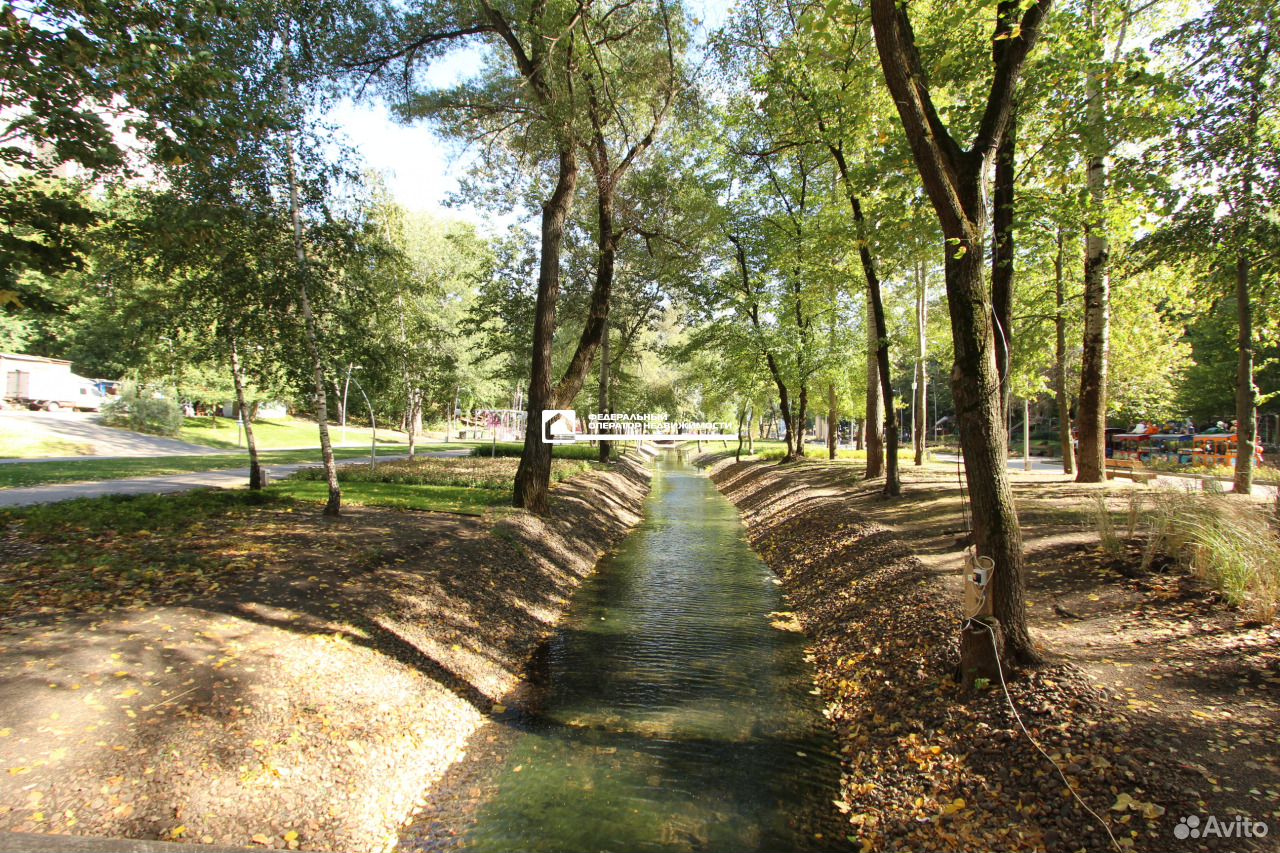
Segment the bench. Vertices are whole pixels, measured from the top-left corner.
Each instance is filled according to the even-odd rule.
[[[1150,483],[1158,476],[1155,472],[1141,470],[1140,463],[1130,459],[1111,459],[1107,461],[1106,470],[1108,480],[1117,477],[1128,477],[1136,483]]]

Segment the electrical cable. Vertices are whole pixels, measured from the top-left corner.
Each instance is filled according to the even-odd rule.
[[[990,636],[997,670],[1004,695],[1009,708],[1022,733],[1043,757],[1053,766],[1069,792],[1085,811],[1094,818],[1103,829],[1117,853],[1123,853],[1123,849],[1105,820],[1083,800],[1072,784],[1061,767],[1031,734],[1025,725],[1013,701],[1006,682],[1000,657],[997,638],[991,625],[976,616],[985,608],[988,587],[984,584],[981,588],[982,594],[976,613],[966,616],[962,624],[962,630],[978,625],[987,631]]]
[[[986,583],[980,586],[981,596],[975,613],[966,615],[962,623],[962,631],[976,624],[985,629],[990,637],[998,674],[1007,704],[1021,732],[1035,748],[1053,767],[1076,802],[1101,825],[1117,853],[1123,853],[1123,849],[1106,821],[1082,799],[1061,767],[1029,732],[1016,708],[1008,688],[1001,662],[997,637],[991,625],[977,617],[985,607],[987,600],[987,589],[994,576],[995,564],[987,558],[992,565]],[[972,536],[972,527],[969,522],[968,501],[962,483],[961,488],[962,509],[968,532]],[[976,542],[966,548],[966,560],[972,559],[977,564]],[[959,477],[959,459],[957,462]]]

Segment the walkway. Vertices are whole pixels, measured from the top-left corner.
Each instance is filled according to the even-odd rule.
[[[1008,469],[1011,473],[1020,474],[1063,476],[1061,459],[1040,457],[1032,457],[1031,470],[1027,471],[1022,456],[1009,458]],[[1198,491],[1203,488],[1202,484],[1203,477],[1164,472],[1156,473],[1153,484],[1167,488]],[[1252,491],[1253,497],[1275,501],[1277,487],[1255,482]],[[930,457],[935,462],[954,465],[959,459],[955,454],[931,452]],[[1231,481],[1220,480],[1223,491],[1231,491]]]
[[[78,483],[53,484],[23,488],[0,489],[0,508],[50,503],[80,498],[90,498],[116,494],[123,495],[155,494],[183,492],[199,488],[239,488],[247,485],[249,468],[240,468],[155,477],[141,477]],[[303,468],[317,466],[315,462],[264,466],[264,472],[268,481],[282,479]],[[421,457],[446,458],[470,455],[470,447],[455,450],[418,453]],[[338,460],[337,465],[359,464],[365,459]],[[378,456],[380,462],[406,458],[402,456]]]

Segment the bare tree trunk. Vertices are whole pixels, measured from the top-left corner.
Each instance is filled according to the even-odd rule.
[[[1238,328],[1238,352],[1236,403],[1237,427],[1237,454],[1233,488],[1235,492],[1245,495],[1251,495],[1257,440],[1257,397],[1253,374],[1252,315],[1249,284],[1250,276],[1250,259],[1243,250],[1238,257],[1236,265],[1236,285]]]
[[[557,182],[551,197],[543,206],[541,230],[541,254],[535,312],[530,385],[528,396],[526,438],[514,484],[514,505],[538,514],[547,512],[553,446],[543,441],[541,412],[553,402],[552,379],[552,350],[560,283],[560,259],[565,222],[571,208],[578,175],[577,159],[571,145],[560,150]]]
[[[1263,90],[1262,69],[1267,67],[1272,44],[1269,40],[1256,62],[1257,72],[1251,81],[1251,97],[1247,120],[1247,156],[1241,183],[1241,223],[1235,273],[1238,328],[1238,357],[1236,387],[1237,454],[1233,488],[1236,493],[1251,495],[1257,444],[1257,417],[1258,395],[1254,380],[1254,345],[1252,332],[1253,316],[1250,289],[1251,262],[1248,247],[1254,216],[1254,189],[1256,165],[1257,133],[1260,112],[1259,99]],[[1280,507],[1280,488],[1276,503]]]
[[[610,350],[608,321],[606,317],[600,345],[600,371],[598,405],[600,413],[605,414],[610,412],[609,388],[610,380]],[[609,462],[612,442],[608,441],[599,441],[599,461],[603,463]]]
[[[827,440],[828,458],[832,460],[836,459],[837,455],[838,435],[838,422],[837,399],[834,383],[828,382]]]
[[[1085,86],[1088,149],[1087,178],[1090,205],[1085,225],[1086,251],[1084,270],[1084,335],[1078,415],[1080,437],[1077,482],[1104,482],[1106,473],[1105,444],[1109,342],[1110,298],[1109,287],[1109,243],[1106,231],[1107,178],[1105,161],[1107,145],[1103,123],[1103,83],[1101,70],[1090,70]],[[1091,27],[1097,32],[1101,26],[1097,6],[1091,1],[1088,6]]]
[[[409,459],[416,459],[416,445],[421,414],[421,393],[416,389],[410,389],[408,397],[408,409],[406,417],[406,429],[408,440],[408,446],[407,450]]]
[[[916,310],[917,354],[915,372],[915,389],[913,434],[914,444],[914,466],[923,466],[927,439],[927,396],[928,380],[926,359],[927,349],[927,297],[923,264],[919,261],[916,265]]]
[[[744,439],[743,432],[743,426],[746,410],[745,406],[740,406],[738,410],[737,431],[738,442],[735,452],[735,462],[740,461],[742,452]],[[748,433],[749,431],[749,423],[748,425]]]
[[[887,327],[878,277],[869,275],[869,296],[877,339],[876,348],[879,381],[885,409],[884,431],[886,440],[886,458],[884,495],[891,497],[901,495],[898,452],[900,433],[898,414],[891,382]]]
[[[1001,409],[1007,418],[1009,410],[1011,394],[1010,377],[1013,330],[1012,323],[1014,292],[1014,246],[1016,115],[1016,104],[1011,112],[1008,128],[996,154],[993,195],[992,298],[995,321],[997,367],[1001,384]]]
[[[804,445],[804,436],[807,418],[808,396],[808,390],[807,383],[802,383],[799,398],[798,413],[794,416],[795,436],[795,442],[792,456],[796,459],[803,459],[805,454]]]
[[[1066,323],[1064,267],[1064,234],[1060,227],[1057,232],[1055,264],[1055,291],[1056,301],[1055,324],[1056,335],[1054,376],[1063,470],[1065,474],[1075,474],[1075,452],[1070,415],[1070,401],[1067,389]]]
[[[992,43],[993,82],[972,143],[960,144],[941,120],[928,89],[906,6],[895,0],[871,0],[873,28],[881,65],[925,189],[936,212],[946,240],[946,283],[955,353],[952,385],[973,519],[975,553],[992,559],[995,569],[986,591],[1009,652],[1017,660],[1030,663],[1040,659],[1028,631],[1025,598],[1025,573],[1021,533],[1007,470],[1007,436],[1001,409],[1001,385],[995,357],[994,314],[984,278],[983,244],[987,214],[983,183],[988,163],[999,147],[1013,104],[1016,83],[1052,0],[1037,0],[1028,6],[1019,0],[1003,0],[998,4],[996,30]]]
[[[750,403],[748,411],[747,424],[747,446],[749,455],[754,455],[754,435],[752,429],[752,423],[755,415],[754,408],[754,403]]]
[[[238,408],[245,435],[250,463],[249,489],[258,491],[264,487],[265,482],[259,459],[252,423],[251,413],[246,401],[243,373],[238,351],[238,340],[233,320],[227,323],[227,333],[230,363]]]
[[[878,363],[878,342],[869,288],[867,294],[866,326],[867,334],[867,361],[866,370],[867,384],[866,409],[864,423],[864,439],[866,451],[866,461],[865,479],[872,479],[884,475],[884,410]]]
[[[309,271],[299,209],[299,196],[294,166],[292,138],[286,145],[288,185],[295,252],[299,268],[299,285],[300,307],[303,315],[308,353],[312,362],[314,389],[314,402],[328,491],[328,498],[324,511],[324,515],[335,516],[340,514],[341,494],[328,427],[327,398],[323,365],[319,348],[316,324],[308,295],[307,282]]]

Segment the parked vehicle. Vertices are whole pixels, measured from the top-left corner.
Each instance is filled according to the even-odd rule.
[[[0,374],[3,378],[4,399],[9,403],[49,411],[56,411],[63,408],[87,411],[100,411],[106,398],[93,380],[74,374],[69,361],[22,354],[0,353]]]

